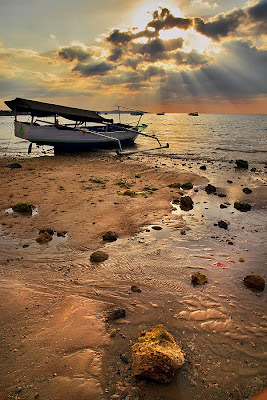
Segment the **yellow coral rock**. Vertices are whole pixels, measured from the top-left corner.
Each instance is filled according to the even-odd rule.
[[[163,383],[170,382],[173,378],[175,374],[181,367],[185,361],[183,352],[175,341],[172,335],[167,332],[163,325],[157,325],[147,332],[144,331],[132,347],[132,353],[134,374],[140,378],[151,379]]]

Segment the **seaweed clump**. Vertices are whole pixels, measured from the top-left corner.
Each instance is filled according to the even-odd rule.
[[[90,256],[90,261],[95,262],[103,262],[109,258],[108,254],[102,251],[97,251],[93,252]]]
[[[193,186],[192,182],[189,181],[184,183],[181,185],[181,188],[185,190],[189,190],[193,188]]]
[[[251,204],[246,202],[240,201],[236,201],[234,204],[234,208],[242,212],[246,212],[251,210]]]
[[[25,202],[20,202],[18,203],[12,207],[12,210],[16,212],[28,214],[30,214],[32,213],[32,209],[33,207],[31,203]]]

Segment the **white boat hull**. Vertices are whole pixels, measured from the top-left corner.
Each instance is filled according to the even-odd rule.
[[[109,132],[98,132],[93,133],[89,130],[83,129],[79,130],[65,129],[62,127],[59,129],[53,125],[38,125],[15,121],[15,136],[39,145],[47,145],[61,147],[59,146],[65,147],[69,146],[78,147],[76,146],[85,147],[94,147],[110,145],[117,147],[118,145],[118,140],[122,143],[133,143],[139,132],[133,129],[121,130],[117,130]]]

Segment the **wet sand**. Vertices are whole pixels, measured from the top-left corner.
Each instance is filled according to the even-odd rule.
[[[257,171],[236,171],[233,163],[205,162],[207,170],[200,170],[201,162],[158,156],[135,156],[121,158],[105,153],[93,153],[88,155],[74,156],[43,157],[27,159],[1,159],[1,235],[0,239],[1,297],[1,399],[125,399],[164,399],[168,400],[246,398],[260,392],[266,385],[266,358],[263,353],[266,342],[266,290],[262,293],[254,293],[243,286],[243,277],[248,273],[259,273],[266,279],[266,254],[265,247],[267,194],[265,165],[255,165]],[[164,323],[186,354],[186,363],[177,378],[168,386],[134,379],[130,358],[131,347],[142,329],[148,329],[159,323]],[[195,187],[185,193],[194,199],[194,209],[187,212],[171,204],[173,198],[179,198],[184,190],[168,187],[171,183],[191,181]],[[36,241],[39,229],[50,228],[59,233],[66,232],[65,238],[54,234],[51,243],[39,245]],[[36,207],[32,217],[9,211],[15,203],[27,201]],[[205,286],[195,287],[191,285],[191,274],[199,270],[206,274],[209,281]],[[126,308],[126,318],[106,322],[107,311],[114,307]],[[96,264],[89,261],[91,252],[102,249],[110,256],[106,262]],[[252,211],[243,214],[233,208],[234,200],[245,200],[252,203]],[[103,242],[102,237],[107,230],[118,233],[118,240],[111,243]],[[207,195],[204,189],[208,182],[218,187],[216,192],[227,197]],[[117,193],[128,188],[137,192],[136,197],[122,196]],[[227,230],[214,226],[221,218],[229,223]],[[133,283],[142,289],[140,293],[130,291]],[[22,168],[7,168],[14,162],[20,163]],[[245,187],[252,188],[252,193],[247,195],[241,190]],[[217,261],[223,263],[225,268],[216,266]],[[115,328],[115,337],[109,335]]]

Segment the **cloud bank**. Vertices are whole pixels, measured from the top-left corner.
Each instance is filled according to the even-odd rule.
[[[1,63],[1,85],[3,99],[19,96],[40,98],[73,93],[74,96],[92,96],[97,102],[97,109],[101,108],[101,98],[105,97],[105,101],[114,104],[111,100],[119,99],[132,106],[149,100],[152,104],[171,105],[185,103],[208,103],[216,101],[243,102],[266,98],[267,90],[266,76],[267,64],[267,0],[250,2],[242,8],[235,8],[208,18],[200,17],[177,17],[167,8],[160,8],[152,13],[151,19],[143,30],[114,28],[100,37],[95,43],[82,43],[74,42],[54,50],[46,54],[42,54],[24,49],[0,49]],[[217,7],[216,2],[195,0],[196,6],[215,11]],[[201,48],[200,43],[205,43],[205,49]]]

